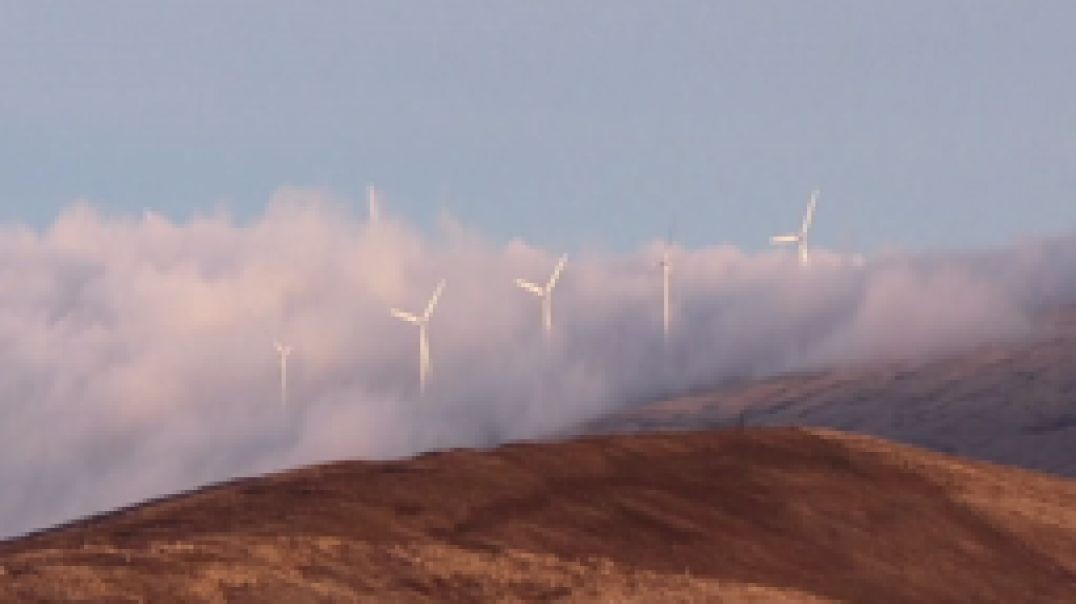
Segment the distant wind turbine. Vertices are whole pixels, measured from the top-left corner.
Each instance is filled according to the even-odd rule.
[[[670,327],[670,274],[672,266],[669,255],[668,242],[666,242],[665,249],[663,250],[662,259],[658,262],[658,266],[662,268],[663,286],[663,332],[666,343],[669,337]]]
[[[375,223],[379,221],[380,217],[380,210],[376,186],[371,184],[367,186],[368,217],[370,223]]]
[[[431,366],[430,359],[427,329],[429,321],[445,286],[445,280],[441,280],[430,299],[422,315],[418,316],[395,308],[390,309],[390,314],[400,320],[414,324],[419,327],[419,376],[420,392],[425,392],[426,384]]]
[[[518,287],[531,293],[540,298],[541,302],[542,323],[545,336],[549,338],[552,327],[552,291],[556,284],[564,268],[567,261],[567,254],[561,256],[545,286],[541,287],[518,277],[515,281]]]
[[[282,406],[287,407],[287,368],[288,358],[292,352],[292,347],[277,341],[274,345],[280,357],[280,393]]]
[[[786,234],[771,237],[771,243],[775,245],[796,244],[801,265],[807,264],[808,258],[807,236],[812,225],[816,206],[820,191],[816,189],[811,192],[807,209],[802,222],[801,227],[798,233]]]

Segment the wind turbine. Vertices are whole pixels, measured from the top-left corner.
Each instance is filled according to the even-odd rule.
[[[801,265],[807,264],[808,260],[807,235],[812,225],[815,210],[820,191],[816,189],[811,192],[809,202],[799,232],[797,233],[778,235],[771,237],[771,243],[775,245],[796,244]]]
[[[429,320],[437,304],[445,285],[445,280],[441,280],[430,299],[422,315],[418,316],[395,308],[390,308],[390,314],[403,321],[417,325],[419,329],[419,376],[420,392],[424,392],[430,369],[430,360],[427,330]]]
[[[662,268],[663,284],[663,332],[666,343],[668,341],[670,326],[670,274],[672,266],[669,255],[668,243],[667,241],[661,259],[657,265]]]
[[[281,402],[283,407],[287,407],[287,366],[288,358],[293,350],[291,346],[285,345],[277,340],[274,345],[280,357],[280,380]]]
[[[373,184],[367,186],[368,217],[370,223],[375,223],[379,221],[380,211],[377,190]]]
[[[543,288],[523,279],[519,278],[515,281],[518,287],[531,293],[540,298],[541,302],[542,321],[544,333],[547,338],[550,336],[552,325],[552,301],[551,294],[564,268],[567,261],[567,255],[563,254],[559,259],[555,267],[551,276]]]

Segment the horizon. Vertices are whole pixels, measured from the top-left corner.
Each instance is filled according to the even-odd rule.
[[[764,240],[743,245],[724,239],[688,241],[677,239],[675,230],[669,229],[621,246],[608,245],[609,239],[600,237],[575,241],[563,247],[552,247],[546,242],[526,238],[520,233],[503,232],[491,233],[481,231],[481,225],[468,222],[453,212],[451,207],[442,206],[418,219],[400,212],[393,206],[391,193],[377,187],[379,212],[434,240],[448,229],[461,228],[488,244],[503,246],[521,243],[551,252],[578,254],[630,255],[658,243],[668,243],[685,250],[701,250],[728,246],[748,254],[765,254],[770,252],[793,253],[794,247],[769,242],[769,236],[796,231],[806,205],[806,196],[799,215],[782,227],[778,225]],[[87,209],[104,221],[131,222],[162,219],[176,227],[190,226],[204,220],[224,220],[235,227],[249,227],[265,219],[270,212],[275,199],[296,194],[319,197],[319,203],[356,222],[366,221],[368,213],[367,197],[353,197],[326,187],[284,185],[274,189],[260,207],[250,207],[241,213],[225,202],[206,207],[196,207],[184,216],[176,216],[152,207],[133,208],[117,207],[88,198],[77,198],[59,207],[54,215],[38,221],[19,219],[0,220],[0,228],[28,229],[37,236],[43,236],[56,227],[69,214]],[[1005,249],[1023,243],[1066,239],[1076,234],[1076,226],[1058,225],[1051,229],[1012,233],[1008,239],[947,245],[904,246],[895,242],[878,244],[871,248],[855,247],[855,241],[832,241],[815,233],[823,219],[816,219],[811,229],[809,248],[844,255],[855,255],[872,258],[900,255],[918,256],[983,252]],[[824,212],[824,191],[819,202],[820,212]]]

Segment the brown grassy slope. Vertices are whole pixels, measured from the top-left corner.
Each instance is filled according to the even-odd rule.
[[[743,421],[750,426],[815,426],[862,433],[956,455],[1076,477],[1076,311],[1068,310],[1029,341],[984,346],[951,357],[916,363],[904,362],[832,369],[753,380],[646,405],[600,419],[580,431],[590,433],[628,433],[661,430],[696,430],[735,426]]]
[[[510,445],[488,452],[452,451],[392,463],[344,462],[239,481],[148,504],[0,545],[0,601],[86,597],[108,599],[350,600],[375,595],[385,600],[545,598],[628,600],[771,600],[818,597],[860,601],[1061,601],[1076,586],[1076,483],[1023,471],[958,460],[868,438],[798,428],[588,438],[564,443]]]

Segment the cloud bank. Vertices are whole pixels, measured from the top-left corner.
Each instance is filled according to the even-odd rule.
[[[216,480],[334,458],[400,456],[437,447],[491,445],[508,440],[559,434],[590,418],[659,396],[718,384],[723,380],[852,362],[933,356],[988,340],[1024,336],[1041,308],[1076,301],[1076,237],[1019,243],[1009,248],[968,254],[891,255],[858,267],[820,249],[806,270],[786,251],[750,254],[728,246],[673,250],[673,325],[667,343],[661,331],[661,242],[628,254],[574,254],[554,295],[554,333],[544,342],[538,300],[512,284],[517,276],[543,283],[560,251],[540,249],[519,241],[497,246],[447,217],[430,237],[387,215],[372,224],[326,191],[287,189],[277,192],[259,219],[242,225],[220,213],[177,224],[150,212],[139,218],[101,216],[86,202],[71,206],[44,232],[17,225],[0,227],[0,535],[7,536]],[[448,279],[444,295],[431,321],[432,374],[426,395],[417,391],[418,330],[389,316],[390,305],[419,312],[440,278]],[[280,405],[275,339],[291,344],[288,408]]]

